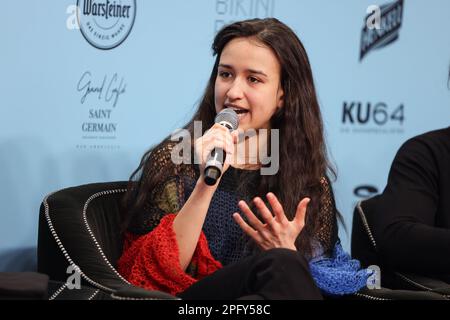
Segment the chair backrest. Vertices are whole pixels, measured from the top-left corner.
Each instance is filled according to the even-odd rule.
[[[376,219],[376,211],[377,204],[381,196],[377,195],[373,197],[359,202],[354,209],[353,217],[351,241],[351,250],[352,256],[360,261],[363,267],[367,267],[371,265],[380,265],[380,259],[377,250],[377,244],[372,229],[374,219]]]
[[[352,256],[360,261],[363,267],[374,265],[378,266],[382,272],[381,280],[383,286],[395,289],[428,291],[438,294],[447,299],[450,298],[450,287],[447,278],[440,276],[438,278],[434,276],[414,274],[403,270],[396,270],[383,260],[383,257],[379,250],[379,245],[375,236],[374,228],[377,224],[375,222],[378,215],[383,214],[378,208],[382,195],[377,195],[369,199],[361,201],[357,204],[354,210],[351,241],[351,248]]]
[[[128,282],[116,271],[116,263],[121,254],[123,241],[120,232],[120,201],[126,190],[126,181],[89,184],[60,190],[45,197],[40,208],[38,247],[38,271],[49,275],[52,280],[65,281],[74,271],[66,268],[70,266],[79,272],[85,281],[98,288],[109,291],[115,290]]]

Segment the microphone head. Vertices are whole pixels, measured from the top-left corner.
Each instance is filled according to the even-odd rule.
[[[225,126],[231,131],[235,130],[238,128],[239,124],[239,117],[235,111],[231,108],[225,108],[216,115],[215,119],[215,123],[217,123],[221,124]]]

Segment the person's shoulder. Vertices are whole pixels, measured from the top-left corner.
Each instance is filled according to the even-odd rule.
[[[450,146],[450,127],[442,129],[435,130],[420,134],[413,137],[409,139],[400,147],[399,152],[400,154],[419,153],[429,153],[429,154],[440,151],[442,146]]]
[[[404,142],[397,152],[391,167],[414,168],[419,171],[434,171],[439,167],[443,165],[446,166],[445,162],[449,159],[450,137],[450,128],[445,128],[420,134],[413,137]]]
[[[176,144],[175,142],[169,140],[165,140],[160,143],[154,147],[153,148],[151,152],[151,157],[153,160],[170,158],[174,148]]]
[[[336,176],[334,172],[330,172],[332,173],[324,173],[321,177],[319,181],[320,181],[320,185],[321,185],[324,187],[329,188],[333,185],[331,184],[336,181]]]
[[[416,136],[408,140],[411,142],[415,142],[434,143],[445,143],[450,144],[450,127],[440,129],[427,132]]]
[[[320,186],[322,190],[324,195],[333,197],[332,183],[328,175],[326,175],[326,174],[322,176],[319,181],[320,182]]]
[[[323,188],[328,188],[330,186],[330,182],[328,177],[326,175],[322,175],[320,179],[320,183]]]
[[[151,151],[148,160],[150,166],[157,170],[167,171],[167,170],[180,173],[188,171],[189,172],[195,172],[194,164],[191,163],[191,161],[185,161],[191,159],[186,159],[180,156],[179,152],[176,148],[178,143],[176,141],[166,140],[156,145]]]

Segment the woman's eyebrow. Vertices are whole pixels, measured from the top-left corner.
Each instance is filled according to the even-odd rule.
[[[249,71],[251,73],[262,75],[266,77],[268,77],[263,71],[252,69],[247,69],[247,71]]]
[[[233,68],[232,66],[227,64],[222,64],[222,63],[217,66],[230,69],[234,69]]]
[[[247,69],[246,71],[250,72],[251,73],[263,75],[263,76],[268,77],[264,72],[259,70],[253,69]],[[230,65],[226,64],[222,64],[222,63],[217,66],[229,69],[235,69]]]

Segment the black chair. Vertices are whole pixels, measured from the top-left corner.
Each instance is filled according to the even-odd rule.
[[[110,298],[123,299],[176,299],[176,297],[162,292],[145,290],[132,285],[116,271],[116,261],[120,258],[123,241],[119,230],[120,222],[120,200],[126,190],[126,181],[114,182],[90,184],[64,189],[48,195],[44,198],[40,208],[38,244],[38,272],[47,274],[53,282],[54,292],[49,296],[52,298],[71,299],[95,298],[100,299]],[[75,273],[75,269],[82,280],[82,290],[68,290],[68,278]],[[61,283],[60,287],[56,288],[54,283]]]
[[[38,244],[38,271],[48,275],[51,280],[50,285],[51,291],[49,295],[50,299],[178,299],[173,296],[162,292],[145,290],[129,284],[116,270],[116,262],[121,254],[123,240],[120,233],[120,200],[126,190],[126,181],[89,184],[60,190],[45,197],[40,208]],[[396,299],[441,299],[443,296],[430,292],[423,292],[403,290],[393,290],[385,288],[374,290],[364,289],[356,294],[342,297],[346,299],[389,300]],[[68,272],[69,267],[76,269],[82,280],[81,290],[71,290],[67,280],[73,274]]]
[[[447,299],[450,298],[450,284],[439,279],[423,275],[414,274],[400,270],[394,270],[389,265],[383,261],[383,257],[380,253],[374,231],[375,226],[374,222],[378,215],[382,214],[377,206],[382,195],[377,195],[369,199],[358,202],[354,210],[353,218],[351,242],[351,248],[352,256],[360,261],[363,267],[367,267],[373,265],[378,266],[381,270],[381,282],[382,286],[397,290],[413,290],[438,294]]]

